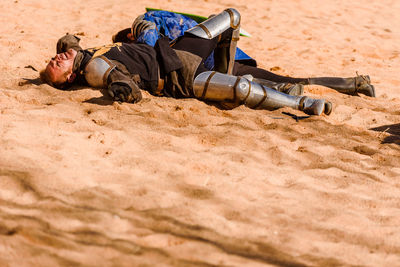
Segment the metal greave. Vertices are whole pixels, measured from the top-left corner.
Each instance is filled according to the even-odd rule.
[[[229,74],[232,74],[236,51],[237,43],[239,39],[240,35],[240,19],[241,21],[240,13],[235,9],[229,8],[217,15],[212,17],[188,30],[187,32],[196,36],[206,39],[211,39],[216,37],[220,35],[225,31],[231,28],[233,29],[231,38],[228,49],[229,55],[225,60],[227,60],[227,68],[223,71]],[[222,42],[225,40],[221,40]]]
[[[187,32],[196,36],[206,39],[211,39],[221,34],[226,30],[230,28],[236,29],[240,27],[240,13],[235,9],[229,8],[217,15],[213,16],[199,24],[188,30]]]
[[[200,73],[195,79],[193,88],[195,97],[203,100],[234,102],[238,102],[254,109],[263,109],[272,110],[284,107],[290,107],[296,109],[301,109],[302,100],[305,97],[297,96],[293,96],[282,93],[270,88],[254,82],[250,81],[245,78],[211,71]]]

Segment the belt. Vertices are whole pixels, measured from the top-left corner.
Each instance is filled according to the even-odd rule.
[[[164,88],[164,79],[159,78],[158,83],[157,89],[155,90],[154,94],[159,96],[163,95],[163,92],[162,92]]]
[[[163,90],[164,86],[164,79],[160,78],[159,77],[157,91],[161,92]]]
[[[163,80],[160,76],[160,69],[158,66],[158,85],[156,90],[156,94],[158,95],[162,95],[162,91],[164,88],[164,78]]]

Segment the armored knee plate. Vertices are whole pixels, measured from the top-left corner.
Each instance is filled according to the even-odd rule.
[[[237,44],[240,34],[240,13],[236,9],[230,8],[225,10],[221,13],[217,15],[212,17],[190,29],[187,32],[199,37],[206,39],[211,39],[218,36],[231,27],[233,30],[232,35],[229,46],[229,57],[227,60],[227,64],[226,71],[229,75],[232,73],[236,50]]]
[[[260,84],[250,81],[245,78],[216,72],[207,71],[200,74],[195,78],[193,88],[195,97],[204,100],[238,103],[243,104],[250,108],[257,109],[263,109],[272,110],[284,107],[289,107],[303,111],[308,114],[313,115],[320,115],[324,110],[325,100],[321,99],[313,99],[303,96],[293,96],[282,93]]]
[[[115,67],[115,63],[114,65],[110,60],[103,56],[98,56],[100,57],[95,57],[91,59],[87,65],[84,70],[84,75],[86,80],[90,86],[98,88],[106,88],[107,86],[107,80],[110,73]]]

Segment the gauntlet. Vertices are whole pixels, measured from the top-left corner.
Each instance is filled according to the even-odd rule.
[[[116,101],[123,102],[135,103],[139,102],[142,98],[142,96],[139,88],[134,87],[133,90],[127,83],[121,82],[113,82],[108,88],[108,92],[111,97]]]

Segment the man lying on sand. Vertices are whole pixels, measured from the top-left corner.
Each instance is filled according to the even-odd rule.
[[[251,108],[266,109],[271,110],[286,106],[303,111],[307,114],[313,115],[330,114],[332,109],[332,104],[324,99],[314,99],[304,96],[298,96],[302,90],[295,90],[291,95],[276,91],[264,84],[264,75],[270,75],[268,71],[252,66],[247,66],[234,61],[237,41],[239,36],[240,14],[234,9],[230,8],[190,29],[182,36],[172,42],[166,37],[158,39],[154,47],[136,42],[130,43],[121,43],[83,50],[79,45],[79,39],[71,35],[67,35],[60,39],[57,44],[58,54],[50,61],[45,70],[41,72],[41,79],[53,86],[63,88],[74,83],[88,84],[93,87],[105,88],[115,101],[138,102],[142,98],[140,89],[146,90],[154,95],[181,98],[194,97],[198,99],[220,103],[227,103],[232,106],[243,104]],[[214,54],[214,72],[207,69],[204,63],[207,58],[214,50]]]
[[[113,42],[125,42],[129,43],[134,42],[145,43],[154,46],[159,37],[167,36],[171,41],[183,35],[185,31],[198,24],[196,21],[182,14],[161,10],[155,11],[149,11],[137,17],[130,28],[123,29],[111,37]],[[263,79],[263,84],[276,90],[290,94],[303,91],[302,85],[319,85],[328,87],[342,93],[351,95],[364,94],[371,97],[375,97],[375,90],[373,85],[371,85],[369,76],[365,75],[359,75],[356,77],[345,78],[333,77],[295,78],[277,75],[271,72],[264,71],[256,76]],[[246,73],[245,65],[257,66],[256,61],[237,47],[235,61],[243,64],[236,67],[241,68],[240,73]],[[205,62],[205,66],[210,70],[214,69],[213,54],[210,55]]]

